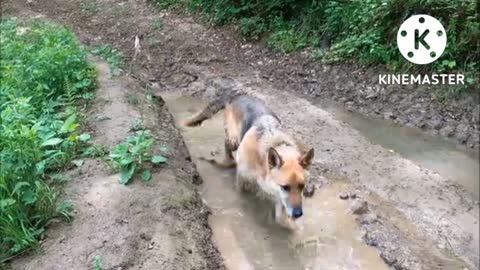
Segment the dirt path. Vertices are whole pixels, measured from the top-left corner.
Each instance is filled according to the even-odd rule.
[[[87,160],[83,166],[69,174],[73,180],[67,186],[64,196],[75,203],[75,218],[70,226],[58,224],[49,229],[38,253],[14,261],[11,266],[14,269],[93,269],[95,256],[101,257],[103,269],[223,269],[218,252],[210,240],[211,231],[207,222],[208,210],[202,203],[193,183],[198,181],[198,176],[180,136],[174,127],[169,112],[157,101],[147,102],[142,87],[126,77],[111,78],[107,64],[99,62],[97,66],[99,73],[99,87],[95,101],[88,113],[88,122],[94,134],[95,142],[110,147],[124,141],[131,133],[132,121],[139,119],[143,121],[144,128],[150,129],[160,142],[168,143],[169,148],[168,165],[155,170],[151,182],[145,183],[136,178],[133,184],[125,186],[118,183],[119,175],[111,172],[103,161],[97,160]],[[146,106],[139,108],[127,102],[127,98],[133,95]]]
[[[34,0],[30,5],[22,0],[8,0],[5,11],[10,14],[19,14],[32,10],[73,28],[85,44],[96,44],[109,43],[121,49],[127,56],[127,72],[157,92],[180,91],[206,99],[217,91],[242,90],[266,100],[287,126],[316,149],[316,154],[314,175],[347,181],[352,187],[368,194],[364,197],[369,203],[371,212],[380,217],[373,221],[362,215],[358,220],[358,224],[365,233],[364,239],[367,244],[378,247],[382,258],[391,265],[399,269],[473,269],[478,266],[479,256],[478,236],[479,205],[474,196],[455,183],[438,174],[422,168],[387,149],[373,145],[352,128],[342,123],[318,106],[288,91],[282,91],[296,80],[287,78],[275,80],[285,72],[270,70],[273,75],[265,76],[260,72],[270,65],[262,59],[253,62],[248,47],[229,47],[225,45],[234,44],[229,35],[220,31],[207,29],[190,18],[169,13],[156,11],[143,1],[88,1],[97,8],[88,9],[82,8],[79,1],[69,0]],[[135,55],[134,43],[136,35],[141,41],[141,52]],[[138,257],[149,253],[136,250]],[[241,60],[242,52],[248,61]],[[330,73],[321,73],[326,77]]]

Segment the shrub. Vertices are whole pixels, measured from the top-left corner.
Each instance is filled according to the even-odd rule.
[[[37,239],[50,219],[59,216],[68,217],[68,204],[57,204],[58,193],[54,186],[52,173],[67,167],[78,149],[84,135],[79,134],[78,114],[74,105],[75,100],[91,97],[91,92],[95,84],[95,71],[88,63],[86,53],[80,48],[77,40],[73,33],[66,29],[52,24],[35,21],[26,22],[13,19],[0,21],[0,117],[0,261],[37,243]]]

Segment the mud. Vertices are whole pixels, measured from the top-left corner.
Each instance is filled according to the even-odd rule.
[[[375,249],[362,243],[362,233],[356,225],[354,216],[350,212],[349,203],[338,199],[337,193],[349,187],[346,183],[335,182],[320,189],[314,197],[304,201],[304,217],[297,221],[298,231],[290,232],[276,225],[273,219],[272,204],[258,199],[251,195],[234,189],[234,171],[224,171],[216,169],[209,163],[200,161],[199,157],[209,157],[212,152],[221,159],[224,140],[223,117],[220,113],[212,120],[197,128],[181,128],[181,122],[193,112],[200,110],[204,104],[197,99],[168,94],[164,98],[178,125],[181,129],[187,145],[201,176],[205,180],[201,194],[212,211],[210,219],[215,241],[229,269],[271,269],[275,270],[286,269],[389,269]]]
[[[72,180],[66,186],[63,197],[74,202],[74,221],[69,225],[58,223],[49,227],[37,252],[13,261],[10,266],[13,269],[60,269],[93,269],[95,256],[100,256],[103,269],[224,269],[218,252],[211,241],[211,231],[207,221],[209,211],[202,202],[193,183],[196,173],[195,167],[189,160],[189,155],[178,132],[173,125],[171,117],[167,110],[156,101],[142,108],[138,108],[128,103],[126,95],[137,94],[141,100],[146,96],[142,87],[127,77],[111,78],[107,64],[100,62],[96,65],[99,72],[99,86],[95,100],[87,114],[87,121],[94,134],[94,142],[111,148],[131,134],[132,120],[142,119],[145,127],[150,129],[160,142],[154,151],[158,152],[161,143],[166,143],[170,149],[167,155],[169,160],[167,165],[154,169],[152,180],[146,183],[137,178],[128,186],[120,185],[118,174],[113,174],[105,162],[98,160],[87,160],[83,166],[69,173]],[[98,119],[100,114],[105,117]]]
[[[468,146],[478,144],[478,138],[475,134],[475,106],[467,106],[471,101],[467,100],[439,108],[438,102],[432,100],[431,92],[394,89],[369,89],[369,72],[353,67],[320,66],[301,56],[281,56],[259,46],[241,45],[228,33],[220,29],[207,29],[188,16],[154,10],[146,1],[93,1],[98,7],[95,11],[82,9],[78,0],[33,0],[28,4],[22,0],[7,0],[3,10],[9,14],[24,14],[33,11],[40,13],[75,30],[84,44],[91,45],[108,43],[122,50],[126,56],[125,73],[134,77],[151,91],[161,94],[174,91],[206,100],[217,90],[230,91],[241,90],[265,100],[292,132],[316,149],[312,181],[317,187],[313,200],[321,200],[320,195],[337,182],[347,183],[349,193],[356,190],[368,205],[368,212],[357,217],[357,225],[365,243],[375,247],[384,261],[397,269],[474,269],[479,267],[479,237],[478,233],[479,205],[474,193],[442,174],[434,172],[382,146],[374,145],[352,127],[335,118],[330,112],[323,109],[320,100],[333,98],[344,102],[354,110],[395,118],[401,124],[421,110],[426,111],[418,123],[429,121],[437,112],[442,118],[439,133],[450,135],[460,132]],[[227,229],[219,238],[237,238],[236,241],[224,241],[234,246],[218,246],[221,249],[242,250],[241,246],[233,245],[240,238]],[[185,167],[185,161],[173,159],[171,169]],[[237,253],[235,260],[251,260],[248,254]],[[252,250],[258,250],[261,240],[249,245]],[[140,53],[134,46],[136,36],[140,41]],[[180,228],[189,224],[175,224],[165,229]],[[147,252],[140,252],[135,256],[141,258]],[[167,129],[176,132],[170,124],[166,124]],[[173,137],[180,146],[181,137]],[[390,113],[391,108],[397,108],[395,112]],[[411,106],[415,101],[420,105]],[[159,20],[163,26],[158,28]],[[201,223],[206,229],[207,223]]]

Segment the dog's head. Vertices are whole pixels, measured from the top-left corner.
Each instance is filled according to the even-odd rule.
[[[314,154],[313,148],[298,158],[283,159],[274,148],[270,148],[268,151],[267,159],[269,171],[267,176],[267,180],[276,183],[276,189],[278,192],[279,197],[289,217],[296,219],[303,215],[302,202],[302,195],[306,180],[306,172],[312,161]]]

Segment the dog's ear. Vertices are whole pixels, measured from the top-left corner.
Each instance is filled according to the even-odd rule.
[[[272,147],[268,149],[268,164],[270,169],[276,168],[280,168],[283,164],[283,161],[281,157],[276,150]]]
[[[312,148],[307,152],[300,158],[299,162],[302,167],[306,169],[307,168],[311,165],[314,155],[314,149]]]

